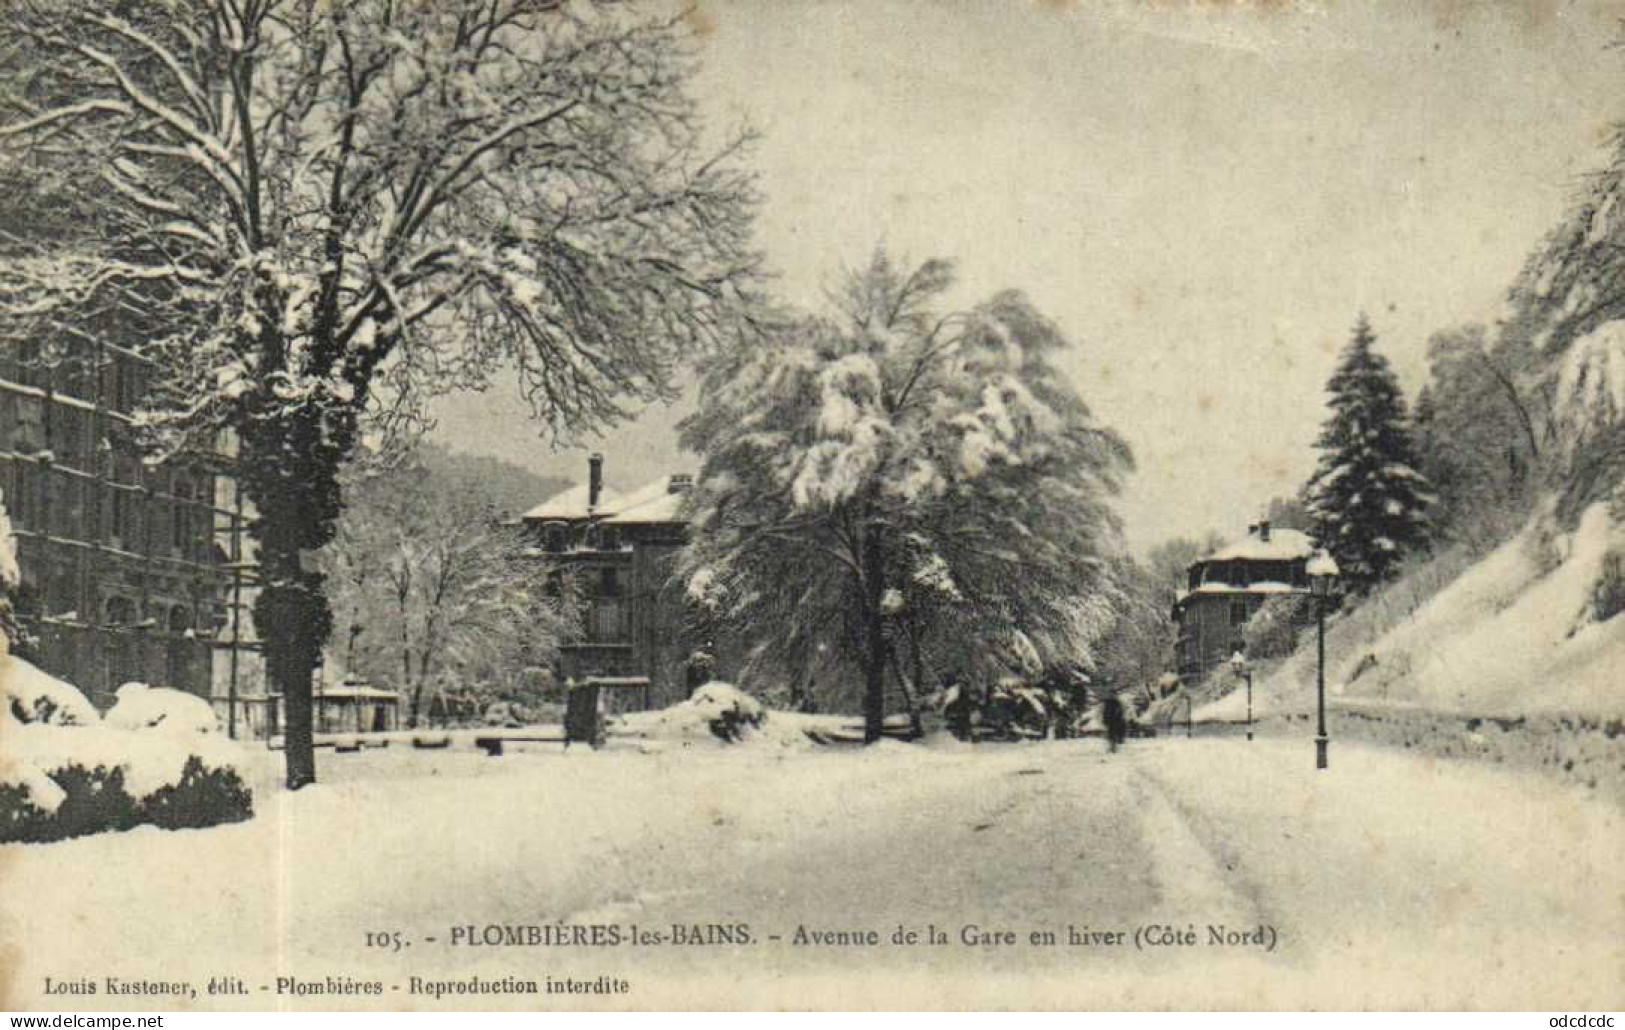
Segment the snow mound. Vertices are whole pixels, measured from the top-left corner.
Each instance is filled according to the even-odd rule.
[[[661,710],[629,713],[618,718],[622,731],[645,739],[645,750],[660,750],[671,745],[684,747],[740,745],[775,747],[813,747],[807,730],[819,717],[769,710],[749,694],[726,682],[713,681],[702,686],[687,700]]]
[[[1486,714],[1553,711],[1618,712],[1625,709],[1616,659],[1625,653],[1625,618],[1596,623],[1590,617],[1592,592],[1619,534],[1604,504],[1587,509],[1574,533],[1555,542],[1563,561],[1545,573],[1534,558],[1530,535],[1537,531],[1533,525],[1451,584],[1364,654],[1353,655],[1329,686],[1339,694]]]
[[[205,734],[219,732],[218,720],[210,704],[202,698],[187,692],[132,682],[120,687],[116,694],[116,703],[104,718],[108,726],[128,730],[155,729],[171,733],[190,733]]]
[[[685,703],[701,709],[710,709],[718,711],[731,711],[747,721],[757,721],[765,716],[766,710],[756,699],[733,685],[722,681],[712,681],[697,689],[690,699]]]
[[[6,712],[3,718],[26,725],[91,726],[101,721],[96,709],[77,688],[42,671],[27,661],[8,654],[0,654],[0,703]]]

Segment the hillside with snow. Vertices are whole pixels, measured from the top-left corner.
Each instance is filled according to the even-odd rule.
[[[1618,554],[1625,545],[1625,530],[1602,502],[1587,508],[1572,531],[1553,533],[1542,516],[1409,612],[1402,598],[1409,585],[1402,580],[1362,606],[1328,621],[1327,688],[1329,704],[1388,705],[1489,717],[1566,714],[1612,719],[1625,713],[1625,617],[1599,618],[1598,591],[1618,579]],[[1254,707],[1260,714],[1304,712],[1314,705],[1315,637],[1311,628],[1292,657],[1259,677]],[[1239,690],[1197,711],[1200,718],[1240,718],[1245,709]]]

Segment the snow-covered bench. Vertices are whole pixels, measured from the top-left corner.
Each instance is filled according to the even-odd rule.
[[[497,757],[504,754],[504,743],[558,743],[568,746],[569,740],[562,728],[555,732],[523,731],[485,734],[474,738],[475,745],[484,750],[489,757]]]

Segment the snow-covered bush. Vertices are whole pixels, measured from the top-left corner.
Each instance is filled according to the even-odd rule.
[[[78,689],[13,656],[0,656],[0,689],[6,704],[0,715],[0,735],[6,746],[0,761],[0,842],[53,840],[150,824],[166,828],[200,827],[250,818],[253,797],[238,766],[245,756],[235,744],[219,737],[207,703],[190,695],[132,684],[120,689],[116,718],[103,721]]]
[[[1248,619],[1243,628],[1247,655],[1252,659],[1285,657],[1295,650],[1301,628],[1314,622],[1314,602],[1302,595],[1280,595],[1267,598],[1261,607]]]
[[[672,741],[687,746],[697,743],[740,743],[768,726],[768,712],[755,698],[731,684],[721,681],[711,681],[697,689],[689,699],[658,711],[628,713],[617,718],[618,724],[625,730],[652,740]]]
[[[218,733],[218,719],[209,703],[197,695],[173,689],[151,687],[145,684],[131,682],[119,688],[114,706],[105,716],[106,725],[122,729],[160,729],[167,732],[186,733]]]
[[[1604,558],[1601,570],[1593,586],[1591,607],[1593,622],[1605,622],[1625,610],[1625,556],[1618,552],[1609,552]]]
[[[57,726],[84,726],[99,722],[100,718],[94,707],[76,688],[43,672],[32,664],[14,655],[0,655],[0,699],[9,718],[21,724],[37,724]]]
[[[721,681],[712,681],[699,688],[687,702],[702,713],[712,734],[725,741],[736,741],[742,738],[745,730],[761,727],[766,717],[766,712],[757,700],[732,685]]]

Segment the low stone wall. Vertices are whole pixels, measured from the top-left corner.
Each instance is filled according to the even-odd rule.
[[[1396,707],[1340,703],[1328,710],[1328,731],[1331,739],[1353,739],[1417,752],[1441,759],[1478,761],[1533,771],[1592,789],[1619,802],[1625,802],[1625,720],[1560,714],[1507,717],[1475,716]],[[1268,716],[1257,723],[1260,734],[1312,737],[1315,717],[1310,712]],[[1242,726],[1227,724],[1224,733],[1241,732]],[[1198,735],[1212,724],[1197,724]]]

